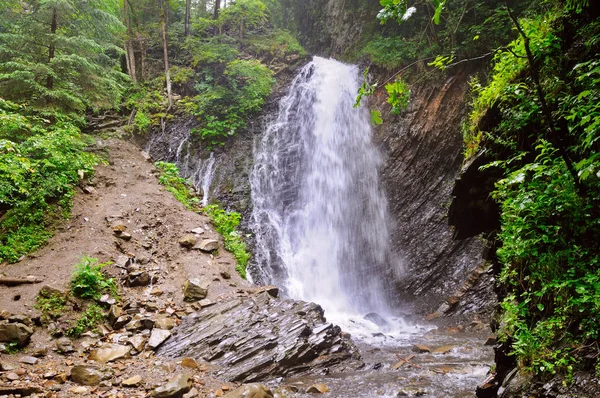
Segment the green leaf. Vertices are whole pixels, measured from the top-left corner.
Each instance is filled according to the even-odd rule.
[[[381,116],[381,112],[377,110],[372,110],[370,111],[370,115],[371,123],[374,125],[381,125],[383,122],[383,120]]]

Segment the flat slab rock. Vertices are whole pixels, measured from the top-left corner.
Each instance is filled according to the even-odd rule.
[[[273,298],[268,293],[264,292],[250,297],[235,299],[204,308],[198,312],[184,319],[181,325],[173,329],[173,336],[158,351],[158,355],[175,358],[180,357],[191,357],[207,361],[217,367],[216,375],[230,381],[251,382],[264,380],[282,376],[316,373],[326,368],[332,372],[357,369],[363,366],[358,350],[352,341],[342,336],[339,327],[326,322],[321,307],[313,303]]]

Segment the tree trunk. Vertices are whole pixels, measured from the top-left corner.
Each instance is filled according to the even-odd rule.
[[[141,72],[140,70],[141,81],[145,81],[146,60],[146,55],[147,51],[146,47],[146,43],[144,39],[139,37],[139,33],[138,35],[138,44],[140,49],[141,55],[140,59],[141,65]]]
[[[190,24],[191,4],[191,0],[186,0],[185,22],[185,33],[184,31],[185,36],[189,36],[190,34]]]
[[[215,20],[219,18],[219,16],[221,1],[219,0],[215,0],[214,13],[214,18]]]
[[[559,153],[573,179],[576,188],[581,198],[585,194],[579,180],[579,178],[562,137],[556,128],[554,119],[552,112],[545,99],[545,93],[541,84],[537,68],[533,54],[530,47],[530,40],[522,28],[517,18],[513,14],[506,0],[505,5],[509,16],[523,40],[532,79],[534,84],[544,117],[546,121],[550,135],[549,141],[558,148]]]
[[[53,9],[51,23],[51,33],[52,35],[48,55],[48,64],[52,61],[55,56],[55,38],[54,36],[56,33],[58,25],[58,17],[56,8],[54,7]],[[54,84],[54,76],[50,73],[47,77],[46,87],[51,90]]]
[[[162,34],[163,47],[164,63],[165,74],[167,94],[169,107],[170,109],[172,105],[171,83],[170,76],[168,54],[167,34],[168,14],[168,7],[169,5],[168,0],[163,0],[165,1],[161,1],[161,20],[160,22]]]
[[[133,30],[132,32],[130,21],[128,9],[129,8],[127,0],[124,3],[124,16],[127,29],[127,39],[125,44],[126,50],[126,58],[127,62],[128,72],[133,82],[137,83],[136,64],[135,54],[133,46]]]

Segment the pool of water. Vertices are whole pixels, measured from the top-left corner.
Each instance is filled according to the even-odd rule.
[[[278,395],[282,397],[315,397],[305,392],[314,383],[324,383],[330,391],[325,396],[332,398],[421,396],[436,398],[451,398],[474,397],[476,387],[486,379],[493,361],[493,348],[484,345],[490,333],[485,329],[462,331],[451,328],[444,329],[426,325],[410,325],[393,319],[386,332],[376,331],[376,327],[365,328],[369,323],[354,321],[360,324],[354,329],[353,339],[359,348],[366,366],[361,370],[347,373],[310,376],[280,380],[277,384],[298,392]],[[431,352],[415,352],[414,345],[425,345]]]

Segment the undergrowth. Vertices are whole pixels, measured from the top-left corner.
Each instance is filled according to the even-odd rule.
[[[82,260],[76,264],[71,281],[71,290],[75,296],[87,299],[98,299],[103,293],[110,293],[113,297],[118,298],[118,293],[116,284],[114,279],[105,277],[107,276],[101,271],[104,266],[111,264],[110,262],[104,263],[98,263],[98,259],[84,256]]]
[[[176,199],[186,206],[190,211],[198,210],[200,201],[199,199],[190,185],[185,179],[179,176],[179,170],[175,164],[164,162],[156,162],[155,165],[160,172],[159,183],[164,186],[167,190],[173,194]]]
[[[237,261],[236,270],[242,278],[246,279],[246,269],[250,255],[239,231],[236,229],[240,222],[241,216],[238,212],[229,212],[224,210],[217,205],[209,205],[204,208],[204,212],[211,218],[218,232],[223,236],[225,248],[233,254]]]
[[[74,325],[69,328],[66,332],[66,335],[70,337],[79,337],[87,330],[91,330],[104,321],[106,317],[104,311],[101,307],[94,303],[90,303],[85,310],[77,320]]]
[[[468,146],[468,155],[476,154],[481,144],[495,160],[482,168],[498,168],[505,174],[497,183],[493,196],[501,210],[501,227],[497,254],[501,267],[497,285],[503,296],[501,303],[499,336],[522,369],[544,380],[561,373],[569,382],[576,370],[593,371],[600,368],[600,324],[600,243],[600,146],[600,60],[597,55],[600,43],[600,22],[588,23],[586,12],[579,13],[571,4],[583,2],[574,1],[570,3],[549,2],[549,10],[522,18],[519,22],[528,39],[539,80],[535,82],[526,54],[526,41],[520,37],[496,53],[491,77],[487,84],[472,82],[475,98],[465,139]],[[545,116],[540,93],[543,97],[552,118]],[[558,130],[559,140],[550,132]],[[564,27],[564,21],[569,21],[569,30]]]
[[[16,104],[0,99],[0,262],[6,261],[10,263],[16,262],[23,256],[44,245],[52,235],[51,226],[58,219],[69,216],[75,191],[74,188],[81,175],[92,175],[93,167],[100,161],[95,155],[85,152],[87,141],[78,128],[79,121],[70,116],[56,112],[51,115],[33,111],[26,106]]]
[[[85,256],[75,265],[69,286],[69,290],[63,293],[57,290],[43,289],[37,294],[35,308],[41,311],[43,321],[48,322],[56,320],[66,315],[75,308],[85,304],[85,310],[74,320],[68,320],[69,326],[65,332],[68,337],[78,337],[87,330],[91,330],[104,321],[106,317],[104,309],[99,306],[98,301],[103,294],[108,294],[116,299],[120,299],[116,282],[105,275],[101,268],[111,263],[99,263],[97,259]],[[75,306],[75,298],[84,299]]]

